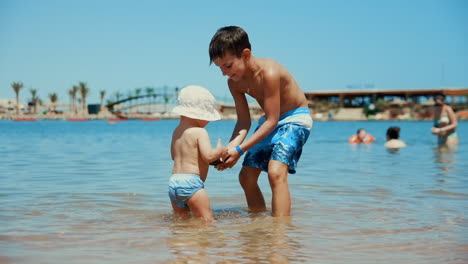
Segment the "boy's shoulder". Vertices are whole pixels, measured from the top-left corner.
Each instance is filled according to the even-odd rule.
[[[283,67],[280,63],[273,59],[267,58],[258,58],[257,56],[257,65],[263,70],[267,70],[283,68]]]
[[[259,59],[257,64],[259,67],[262,74],[261,74],[263,78],[267,78],[269,77],[276,78],[278,77],[284,79],[282,78],[288,79],[292,77],[291,75],[286,68],[286,67],[277,61],[273,59],[265,58],[257,58]]]

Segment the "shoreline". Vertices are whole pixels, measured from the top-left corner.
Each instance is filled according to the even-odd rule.
[[[116,121],[136,120],[151,121],[164,120],[179,119],[179,116],[171,113],[131,113],[113,114],[109,112],[104,112],[97,114],[48,113],[46,114],[22,114],[18,115],[11,113],[4,113],[0,114],[0,120],[25,121],[59,120],[68,121],[89,121],[93,120]],[[329,112],[315,112],[311,109],[312,114],[311,114],[313,121],[401,121],[433,121],[433,117],[429,115],[420,116],[407,114],[395,116],[392,116],[387,113],[378,113],[374,115],[365,116],[360,109],[343,109],[332,114]],[[237,114],[227,111],[225,112],[220,112],[221,116],[221,120],[237,120]],[[468,110],[463,110],[456,113],[458,121],[468,121]],[[253,113],[251,111],[251,118],[253,121],[259,119],[263,113],[258,111]]]
[[[95,115],[67,116],[60,115],[50,116],[40,116],[22,115],[17,116],[0,116],[0,121],[18,121],[23,122],[46,121],[69,121],[73,122],[86,121],[106,121],[110,122],[129,121],[137,120],[146,121],[173,120],[178,120],[180,116],[141,116],[119,117],[104,117]],[[333,119],[332,120],[320,118],[313,118],[313,121],[326,122],[347,122],[354,121],[377,122],[383,122],[387,121],[398,122],[432,122],[434,119],[407,119],[403,120],[399,119]],[[234,121],[237,119],[235,117],[227,116],[222,116],[220,120],[227,120]],[[464,122],[468,121],[468,119],[458,119],[458,122]],[[252,121],[258,120],[258,118],[252,118]]]

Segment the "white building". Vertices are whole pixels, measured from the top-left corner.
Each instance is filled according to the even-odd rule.
[[[0,113],[16,112],[16,99],[1,99],[0,97]],[[23,112],[28,111],[28,106],[20,102],[19,107],[20,105],[20,111]]]

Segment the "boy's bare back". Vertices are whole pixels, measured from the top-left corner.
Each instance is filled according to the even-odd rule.
[[[174,130],[171,146],[171,152],[174,163],[172,174],[193,174],[200,175],[200,176],[204,182],[207,174],[208,165],[201,161],[200,163],[200,158],[198,154],[198,140],[200,133],[203,133],[204,128],[197,128],[195,127],[186,129],[179,126]]]

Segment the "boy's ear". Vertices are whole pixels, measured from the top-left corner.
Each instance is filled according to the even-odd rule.
[[[242,58],[246,59],[250,59],[251,55],[251,50],[246,48],[246,49],[243,50],[241,56]]]

